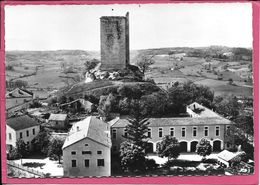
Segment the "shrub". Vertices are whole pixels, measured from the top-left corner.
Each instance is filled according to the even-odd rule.
[[[204,161],[206,156],[211,154],[212,150],[212,146],[211,146],[209,141],[205,138],[202,138],[199,143],[198,142],[196,149],[197,147],[197,154],[201,156],[203,156],[203,159]]]
[[[150,170],[148,171],[153,170],[157,169],[159,165],[158,165],[154,159],[146,159],[145,162],[146,170]]]
[[[20,157],[20,156],[16,148],[12,148],[14,149],[9,150],[9,152],[7,156],[8,161],[9,160],[13,160],[21,158]]]
[[[198,161],[193,161],[185,160],[173,159],[175,160],[170,160],[163,164],[163,167],[171,167],[175,166],[184,167],[195,167],[201,163]]]
[[[13,71],[14,71],[14,67],[9,65],[7,65],[6,68],[6,70]]]

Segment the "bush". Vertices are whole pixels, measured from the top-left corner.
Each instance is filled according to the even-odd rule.
[[[14,71],[14,67],[9,65],[7,65],[6,68],[6,70],[13,71]]]
[[[7,156],[8,161],[9,160],[13,160],[21,158],[20,157],[20,156],[16,148],[9,150],[9,152]]]
[[[175,166],[184,167],[195,167],[200,164],[200,161],[196,161],[182,160],[174,159],[176,160],[170,160],[163,164],[163,167],[171,167]]]
[[[158,165],[154,159],[146,159],[145,162],[146,170],[150,170],[149,171],[157,169],[159,165]]]
[[[37,101],[34,101],[33,103],[29,105],[29,108],[37,108],[42,107],[42,104]]]
[[[148,78],[144,81],[149,82],[153,84],[156,84],[154,80],[155,79],[149,78]]]

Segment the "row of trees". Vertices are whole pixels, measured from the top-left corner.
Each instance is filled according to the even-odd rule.
[[[205,86],[197,85],[191,82],[188,82],[183,84],[175,83],[173,87],[166,92],[159,89],[155,89],[154,91],[143,89],[137,86],[130,86],[124,85],[118,88],[117,91],[111,92],[110,94],[101,96],[99,103],[99,109],[103,111],[105,117],[109,116],[111,112],[116,112],[122,114],[129,115],[133,108],[134,101],[139,100],[141,108],[140,111],[147,117],[175,116],[180,116],[178,115],[182,113],[186,113],[186,106],[191,103],[195,101],[204,105],[210,108],[213,108],[214,92]]]

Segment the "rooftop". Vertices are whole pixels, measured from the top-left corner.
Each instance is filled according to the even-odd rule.
[[[12,128],[17,131],[20,130],[36,126],[38,126],[37,120],[36,122],[33,118],[32,118],[27,115],[23,115],[23,116],[16,117],[7,119],[6,122],[6,124]]]
[[[54,114],[52,113],[49,118],[49,121],[65,121],[67,117],[67,114]]]
[[[190,117],[174,117],[172,118],[150,118],[145,122],[149,122],[149,127],[155,127],[174,126],[184,126],[195,125],[193,126],[202,125],[221,125],[232,124],[232,122],[231,121],[221,117],[200,117],[196,118]],[[123,119],[113,120],[109,123],[111,123],[111,127],[126,127],[129,123],[129,121],[125,118]]]
[[[13,90],[14,91],[9,92],[6,94],[6,98],[19,98],[32,97],[33,95],[33,93],[24,89],[17,88]]]
[[[196,102],[193,103],[187,106],[190,109],[195,113],[201,117],[222,117],[216,113],[208,108]]]
[[[88,138],[90,139],[106,146],[109,147],[111,146],[111,141],[110,136],[107,131],[109,130],[109,125],[101,120],[93,116],[90,116],[81,121],[74,123],[69,133],[68,137],[67,137],[63,146],[63,149],[83,139]]]
[[[241,155],[242,154],[244,154],[244,152],[238,152],[234,153],[227,150],[224,150],[218,154],[217,157],[223,160],[228,162],[237,157]]]

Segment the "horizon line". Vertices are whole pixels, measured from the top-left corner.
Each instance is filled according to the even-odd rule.
[[[130,49],[130,51],[146,50],[153,49],[162,49],[179,48],[204,48],[215,47],[219,47],[236,48],[240,48],[251,49],[252,51],[253,47],[238,46],[234,46],[218,45],[209,45],[207,46],[196,46],[192,47],[188,46],[181,46],[165,47],[158,47],[150,48],[134,49]],[[98,52],[102,51],[100,49],[98,50],[93,50],[77,49],[55,49],[51,50],[53,49],[39,50],[23,50],[15,49],[13,50],[5,50],[5,52],[16,51],[30,51],[34,52],[47,51],[87,51]]]

